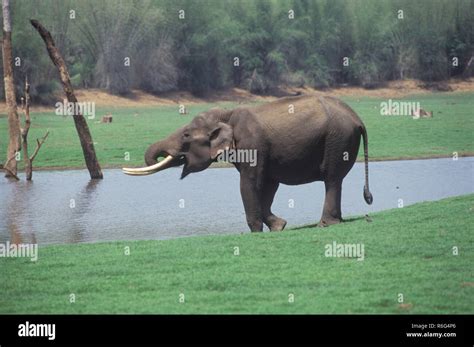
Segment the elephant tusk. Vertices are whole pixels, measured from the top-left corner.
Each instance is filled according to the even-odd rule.
[[[172,161],[175,158],[169,154],[166,158],[159,162],[153,165],[147,167],[139,168],[124,168],[122,169],[123,173],[127,174],[128,175],[147,175],[155,173],[165,168],[168,163]]]

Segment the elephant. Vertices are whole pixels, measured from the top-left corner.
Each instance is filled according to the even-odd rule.
[[[251,231],[263,231],[264,224],[272,231],[282,231],[288,222],[272,213],[271,207],[277,190],[280,184],[297,185],[318,181],[325,181],[325,197],[323,210],[318,226],[327,226],[342,222],[341,205],[342,182],[356,161],[362,135],[364,147],[365,179],[363,194],[366,204],[372,204],[373,198],[369,190],[368,165],[368,135],[363,122],[349,106],[340,100],[329,96],[301,95],[282,98],[265,104],[249,107],[240,107],[232,110],[220,109],[212,109],[197,115],[193,120],[164,139],[150,145],[145,154],[145,161],[148,166],[141,168],[124,168],[123,173],[131,175],[147,175],[169,168],[183,165],[181,180],[191,173],[205,170],[224,153],[252,151],[256,154],[254,165],[244,160],[231,162],[240,173],[240,190],[248,225]],[[165,158],[159,162],[156,158]]]

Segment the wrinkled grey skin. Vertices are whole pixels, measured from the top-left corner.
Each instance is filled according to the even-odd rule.
[[[216,109],[200,114],[193,119],[191,123],[179,129],[167,138],[151,145],[146,152],[145,159],[147,165],[154,165],[159,157],[170,155],[175,157],[168,167],[184,165],[181,178],[186,177],[189,173],[198,172],[208,168],[222,150],[228,148],[257,150],[257,165],[253,167],[247,163],[234,163],[240,174],[240,188],[248,225],[251,231],[262,231],[265,223],[271,231],[280,231],[285,227],[286,221],[272,213],[271,206],[279,184],[296,185],[317,181],[324,181],[326,191],[323,211],[319,226],[325,226],[341,222],[341,193],[342,181],[354,164],[358,153],[361,135],[364,139],[365,159],[365,175],[364,198],[368,204],[372,204],[372,197],[368,185],[368,162],[367,133],[361,120],[349,106],[337,99],[329,97],[305,96],[284,98],[258,107],[229,110]]]

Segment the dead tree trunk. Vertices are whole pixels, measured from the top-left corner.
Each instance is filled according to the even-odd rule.
[[[30,86],[26,77],[25,82],[25,94],[22,100],[22,107],[24,112],[25,118],[25,124],[24,128],[21,128],[22,148],[25,166],[25,172],[27,180],[31,180],[32,174],[32,168],[28,153],[28,135],[31,123],[30,115],[29,110],[29,104],[30,100],[29,91]]]
[[[2,51],[4,78],[5,96],[8,112],[9,138],[9,142],[7,152],[7,160],[4,165],[4,169],[6,172],[6,177],[10,177],[17,178],[17,162],[16,153],[20,151],[21,142],[20,135],[20,126],[17,108],[14,84],[13,75],[13,64],[11,34],[11,24],[9,4],[9,0],[2,0],[3,24],[3,40]]]
[[[26,180],[30,181],[32,179],[32,175],[33,161],[36,156],[42,145],[45,141],[49,134],[48,130],[41,140],[37,138],[37,145],[34,152],[31,158],[28,153],[28,135],[31,124],[31,120],[29,111],[30,99],[29,90],[30,86],[26,77],[25,82],[25,95],[22,99],[22,107],[24,112],[25,118],[25,127],[21,129],[22,145],[22,149],[24,158],[25,168]]]
[[[30,20],[31,23],[41,36],[46,45],[47,50],[52,61],[59,71],[60,77],[63,87],[65,93],[69,102],[76,104],[77,100],[72,87],[69,74],[67,68],[63,59],[59,52],[49,31],[44,28],[37,20]],[[80,112],[75,112],[73,117],[82,148],[86,164],[92,179],[101,179],[103,176],[95,151],[93,142],[86,119],[84,117]]]

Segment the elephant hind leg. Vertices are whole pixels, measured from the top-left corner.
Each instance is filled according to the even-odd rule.
[[[326,192],[322,216],[318,226],[326,226],[342,222],[341,207],[342,179],[337,181],[325,181],[325,188]]]
[[[271,211],[271,207],[275,195],[279,185],[279,183],[274,181],[269,181],[264,184],[262,199],[262,216],[263,221],[268,227],[272,231],[280,231],[284,229],[287,223],[287,221],[274,215]]]

